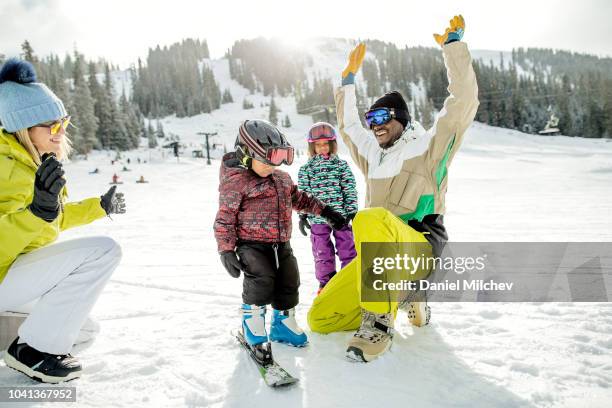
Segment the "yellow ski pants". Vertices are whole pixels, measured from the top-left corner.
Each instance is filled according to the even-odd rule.
[[[361,324],[361,308],[376,313],[392,313],[395,317],[398,307],[398,301],[374,302],[363,302],[361,298],[361,244],[365,242],[398,243],[419,243],[428,242],[423,234],[415,230],[389,211],[381,207],[369,208],[359,211],[353,221],[353,230],[357,257],[335,275],[315,299],[308,313],[308,323],[312,331],[323,333],[358,329]],[[426,277],[422,275],[414,276],[418,279]]]

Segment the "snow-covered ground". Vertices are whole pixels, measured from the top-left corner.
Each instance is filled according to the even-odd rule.
[[[124,258],[92,314],[102,327],[95,342],[79,347],[76,352],[85,365],[85,377],[72,383],[78,390],[78,406],[354,407],[369,406],[442,406],[609,407],[612,401],[612,304],[434,304],[432,325],[419,329],[410,328],[403,313],[397,318],[398,333],[390,353],[368,365],[348,363],[342,353],[351,333],[321,335],[308,332],[311,344],[307,349],[293,349],[278,344],[274,349],[277,359],[302,380],[296,388],[274,391],[263,384],[246,354],[240,349],[228,331],[239,324],[241,281],[229,277],[218,261],[212,228],[217,205],[218,161],[207,167],[202,159],[162,159],[158,151],[141,150],[123,155],[131,158],[131,172],[120,172],[121,164],[110,165],[110,153],[94,153],[89,159],[65,166],[73,199],[102,194],[115,171],[121,176],[129,213],[64,233],[62,239],[98,234],[113,235],[123,246]],[[455,241],[499,241],[612,240],[612,182],[612,142],[560,137],[546,139],[475,124],[450,169],[447,226]],[[309,242],[295,228],[292,242],[303,274],[298,321],[306,328],[305,315],[317,291]],[[0,385],[35,385],[30,380],[0,365]],[[141,174],[151,181],[148,185],[134,183]],[[300,163],[287,169],[295,176]],[[87,174],[97,166],[101,174]],[[135,164],[137,156],[149,163]]]
[[[367,365],[349,363],[344,357],[345,345],[352,333],[316,334],[309,332],[311,346],[298,350],[281,345],[273,347],[277,360],[302,381],[292,389],[272,390],[262,383],[251,361],[228,332],[239,325],[238,308],[241,302],[241,280],[229,278],[218,260],[212,227],[217,207],[218,160],[208,167],[203,160],[189,157],[203,139],[196,132],[219,131],[219,142],[232,148],[239,123],[246,118],[266,118],[268,97],[252,95],[229,78],[227,60],[209,60],[222,89],[229,88],[235,101],[210,114],[180,119],[171,116],[162,120],[166,131],[178,134],[188,147],[180,162],[157,149],[126,152],[121,163],[110,164],[114,154],[97,151],[86,160],[65,165],[72,200],[104,193],[114,172],[121,176],[129,213],[64,233],[61,240],[97,234],[114,236],[123,246],[124,258],[92,313],[102,327],[97,339],[74,350],[85,366],[84,377],[70,384],[78,388],[78,406],[108,406],[318,407],[602,407],[612,406],[612,304],[545,303],[531,304],[434,303],[432,323],[421,330],[410,327],[404,314],[399,315],[393,348],[383,357]],[[544,138],[474,123],[450,169],[446,224],[453,241],[612,241],[612,141],[561,137]],[[301,236],[295,221],[292,242],[302,275],[298,321],[306,328],[306,314],[317,290],[309,239]],[[288,113],[294,126],[284,130],[299,149],[305,148],[304,134],[311,122],[310,117],[297,115],[293,98],[277,98],[282,119]],[[32,386],[36,384],[0,363],[0,386]],[[256,105],[253,110],[241,110],[244,96]],[[304,155],[288,170],[295,179]],[[150,181],[147,185],[134,183],[142,174]],[[129,172],[120,171],[130,157]],[[354,169],[360,187],[364,178]],[[87,174],[98,167],[100,174]]]

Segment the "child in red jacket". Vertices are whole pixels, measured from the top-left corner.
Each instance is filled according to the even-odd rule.
[[[242,329],[245,340],[252,346],[264,344],[270,340],[301,347],[307,343],[307,338],[295,320],[295,307],[298,303],[299,274],[297,262],[290,245],[292,210],[318,215],[326,219],[335,230],[341,228],[347,223],[343,216],[307,193],[299,191],[287,173],[275,168],[283,163],[290,165],[293,160],[293,150],[282,133],[274,125],[262,120],[247,120],[241,125],[236,142],[236,151],[225,155],[220,171],[219,208],[214,225],[215,236],[222,263],[231,276],[237,278],[244,271],[242,317]],[[272,304],[273,312],[269,340],[265,326],[266,304]]]

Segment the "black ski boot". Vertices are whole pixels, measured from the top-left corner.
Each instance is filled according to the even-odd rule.
[[[6,351],[4,358],[7,366],[12,368],[20,372],[37,381],[45,383],[58,383],[71,380],[80,377],[82,371],[82,367],[78,360],[69,354],[65,355],[55,355],[38,351],[25,343],[19,344],[16,338]]]

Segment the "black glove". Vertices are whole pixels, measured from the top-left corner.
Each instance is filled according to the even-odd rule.
[[[239,278],[241,270],[245,270],[245,268],[236,255],[235,251],[224,251],[220,253],[221,261],[223,265],[229,274],[231,276],[235,278]]]
[[[117,186],[113,185],[105,194],[100,197],[100,201],[102,208],[106,211],[107,215],[114,214],[125,214],[126,210],[125,202],[123,192],[116,193]]]
[[[334,210],[331,206],[326,206],[321,213],[321,217],[325,218],[328,224],[335,230],[339,230],[347,224],[347,220],[338,212]]]
[[[308,215],[306,214],[300,214],[299,219],[300,219],[299,224],[299,229],[302,234],[302,235],[307,236],[307,231],[306,233],[305,229],[311,230],[311,226],[308,220]]]
[[[348,222],[352,222],[355,217],[357,213],[358,212],[351,212],[353,213],[348,213],[346,218],[347,222],[348,224]]]
[[[58,217],[60,210],[60,205],[59,194],[67,181],[63,178],[64,172],[62,166],[54,154],[45,153],[42,158],[42,162],[35,174],[34,191],[32,202],[29,207],[30,211],[36,216],[50,223]]]

